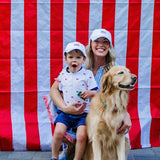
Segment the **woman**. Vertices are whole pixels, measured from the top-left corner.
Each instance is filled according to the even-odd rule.
[[[111,34],[107,30],[103,29],[97,29],[92,32],[88,46],[86,47],[87,57],[86,68],[91,70],[93,73],[98,86],[100,89],[100,82],[103,75],[105,73],[114,65],[115,59],[114,50],[112,45]],[[61,96],[58,87],[59,89],[59,85],[57,81],[55,81],[51,88],[50,92],[50,96],[56,106],[64,112],[67,113],[75,115],[78,115],[83,113],[85,108],[85,105],[83,104],[78,108],[75,106],[78,105],[78,102],[73,103],[67,106],[66,105],[63,100]],[[117,129],[117,134],[126,134],[130,130],[131,124],[130,115],[127,113],[123,121],[121,122],[120,123],[118,131]]]
[[[91,70],[93,73],[95,77],[96,81],[100,89],[100,83],[102,75],[106,72],[114,65],[115,59],[114,50],[112,45],[111,34],[107,30],[103,29],[97,29],[92,32],[88,46],[86,48],[87,53],[87,57],[86,68]],[[82,114],[84,112],[85,106],[84,104],[77,108],[76,105],[78,105],[78,102],[73,103],[67,106],[66,105],[63,100],[60,93],[58,88],[59,85],[57,81],[55,81],[52,86],[50,92],[50,96],[56,106],[63,111],[74,115]],[[127,114],[125,118],[121,124],[120,123],[120,127],[117,132],[121,134],[127,134],[131,126],[131,122],[129,114]]]

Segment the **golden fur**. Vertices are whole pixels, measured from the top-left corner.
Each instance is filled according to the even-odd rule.
[[[125,144],[125,136],[121,134],[117,134],[117,130],[120,126],[121,122],[122,122],[127,111],[128,95],[128,91],[134,89],[134,84],[136,83],[137,77],[133,74],[131,74],[129,70],[123,66],[114,66],[102,77],[101,84],[101,88],[100,92],[95,95],[92,99],[90,105],[90,110],[86,119],[88,139],[86,146],[86,148],[83,159],[86,160],[125,160],[125,148],[129,150],[129,142]]]

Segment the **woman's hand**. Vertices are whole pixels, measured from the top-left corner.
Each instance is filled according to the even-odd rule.
[[[127,112],[125,115],[124,119],[121,123],[120,126],[117,131],[118,134],[127,134],[128,133],[130,129],[132,124],[131,121],[129,113]]]
[[[81,104],[77,102],[75,102],[69,105],[64,108],[63,107],[63,112],[70,114],[77,115],[84,113],[84,111],[86,107],[86,103]]]

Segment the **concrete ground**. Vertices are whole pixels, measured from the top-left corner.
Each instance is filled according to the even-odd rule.
[[[18,151],[11,152],[1,151],[0,154],[0,160],[50,160],[51,156],[51,152],[49,151],[30,151],[16,152]],[[133,149],[129,151],[128,159],[126,160],[160,160],[160,147],[154,147],[152,148],[136,149],[133,150]]]

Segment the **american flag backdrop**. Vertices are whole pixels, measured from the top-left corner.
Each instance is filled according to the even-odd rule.
[[[130,92],[130,97],[128,107],[132,122],[132,127],[129,133],[131,148],[140,148],[160,146],[160,0],[0,0],[0,151],[11,150],[50,150],[53,130],[42,96],[48,94],[52,84],[64,65],[63,56],[63,51],[67,43],[73,41],[78,41],[87,46],[90,33],[95,29],[100,28],[105,28],[111,32],[116,55],[116,64],[127,66],[130,70],[138,76],[138,81],[136,85],[136,89]]]

